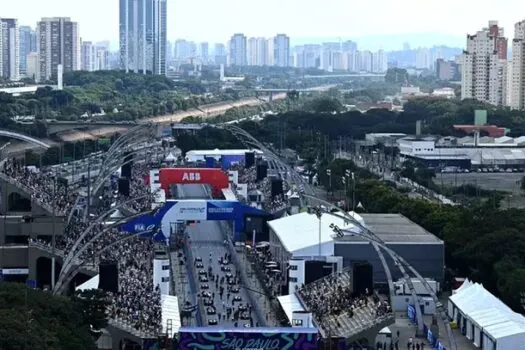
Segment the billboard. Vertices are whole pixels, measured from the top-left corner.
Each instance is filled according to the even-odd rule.
[[[219,200],[168,200],[163,205],[153,213],[147,213],[133,219],[121,226],[121,230],[135,234],[146,231],[155,233],[154,238],[160,241],[169,238],[171,223],[182,221],[203,221],[207,220],[216,221],[233,221],[235,230],[237,234],[244,230],[246,216],[269,216],[264,211],[248,206],[237,201]]]
[[[203,328],[183,328],[179,330],[180,339],[179,344],[179,349],[184,350],[220,350],[224,349],[241,350],[304,350],[312,350],[317,349],[318,331],[314,328],[297,328],[293,327],[279,328],[257,328],[217,329],[213,330],[209,327]]]
[[[229,179],[228,174],[221,169],[217,168],[163,168],[159,170],[159,181],[162,187],[165,191],[169,191],[169,186],[175,184],[209,184],[212,186],[214,193],[220,193],[222,189],[229,187]]]

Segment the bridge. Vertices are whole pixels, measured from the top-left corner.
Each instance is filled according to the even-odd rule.
[[[316,79],[337,78],[380,78],[384,79],[386,75],[386,73],[350,73],[348,74],[337,74],[315,75],[305,75],[304,74],[303,79]]]
[[[337,87],[337,85],[335,84],[328,84],[330,85],[326,85],[309,88],[300,89],[286,88],[259,88],[255,90],[258,92],[276,93],[283,92],[288,92],[295,91],[300,93],[317,92],[322,92],[327,91],[333,88]]]

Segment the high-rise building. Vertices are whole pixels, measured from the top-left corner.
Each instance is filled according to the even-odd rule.
[[[346,41],[341,44],[341,50],[344,52],[353,52],[357,51],[357,43],[350,40]]]
[[[167,22],[167,5],[166,0],[119,0],[119,15],[120,19],[119,28],[119,40],[121,63],[121,68],[127,71],[141,72],[145,74],[149,71],[154,74],[165,75],[166,71]]]
[[[182,39],[178,39],[175,43],[175,58],[178,60],[187,60],[191,59],[196,58],[198,54],[197,51],[197,46],[195,42]]]
[[[252,66],[256,66],[258,65],[257,58],[257,38],[253,37],[252,37],[247,40],[247,65]]]
[[[256,40],[256,61],[258,66],[264,66],[269,64],[267,59],[268,53],[268,47],[267,40],[263,37],[258,37]]]
[[[37,52],[39,53],[40,65],[40,73],[41,79],[46,80],[57,77],[58,65],[62,65],[64,73],[81,69],[81,48],[78,24],[67,17],[57,17],[55,18],[42,18],[37,25]]]
[[[281,67],[286,67],[290,66],[289,62],[290,52],[290,40],[288,36],[284,34],[277,34],[274,38],[274,65]]]
[[[36,33],[31,27],[27,26],[19,26],[19,53],[20,57],[19,62],[19,68],[21,76],[26,74],[27,56],[31,53],[36,51]]]
[[[20,78],[20,67],[19,28],[17,19],[0,18],[0,34],[2,37],[1,41],[2,43],[0,53],[2,56],[2,65],[0,68],[0,75],[4,78],[13,81],[18,81]]]
[[[237,66],[247,66],[247,40],[245,34],[238,33],[233,35],[230,41],[230,65]]]
[[[459,64],[454,61],[449,60],[445,60],[440,58],[436,60],[435,68],[436,72],[436,77],[440,80],[459,80],[460,76]]]
[[[372,68],[371,72],[374,73],[383,73],[387,71],[387,58],[386,53],[382,50],[377,50],[379,51],[373,53],[372,56]]]
[[[199,56],[203,62],[207,63],[209,59],[209,46],[208,42],[201,42],[199,45]]]
[[[432,59],[431,54],[428,48],[418,48],[416,52],[416,69],[430,69],[432,65]]]
[[[26,71],[25,76],[32,79],[36,82],[40,81],[40,63],[39,54],[36,52],[30,52],[26,57]]]
[[[508,100],[507,102],[510,107],[514,109],[525,109],[525,20],[524,20],[515,24],[515,30],[514,39],[512,45],[512,64],[511,64],[509,77],[511,80],[508,85],[510,89]]]
[[[504,32],[503,28],[499,27],[497,21],[490,21],[488,27],[484,28],[473,35],[467,35],[467,47],[463,54],[462,61],[462,99],[471,98],[484,102],[499,106],[506,104],[507,82],[507,40],[504,36]]]
[[[271,53],[268,52],[267,39],[262,37],[253,37],[248,39],[247,44],[247,64],[251,66],[264,66],[268,64],[268,57]]]
[[[91,72],[97,70],[95,69],[96,55],[96,48],[94,44],[90,41],[84,41],[82,42],[81,53],[81,60],[82,70]]]
[[[216,43],[214,46],[214,60],[216,65],[222,65],[220,64],[226,65],[227,63],[227,51],[225,45],[221,43]]]
[[[264,52],[264,64],[270,66],[274,66],[275,64],[275,52],[274,54],[275,48],[275,43],[273,38],[268,38],[270,39],[265,39],[266,45]]]

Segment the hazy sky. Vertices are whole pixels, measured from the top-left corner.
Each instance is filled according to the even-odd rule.
[[[336,42],[339,37],[356,39],[366,36],[390,36],[375,45],[390,47],[389,40],[394,36],[409,34],[425,38],[463,38],[466,33],[473,33],[487,24],[488,20],[497,19],[505,28],[507,36],[512,37],[514,23],[525,18],[523,0],[500,0],[496,2],[468,0],[366,0],[172,0],[168,0],[168,39],[186,38],[197,41],[224,42],[235,32],[242,32],[249,36],[269,36],[279,33],[286,33],[292,38],[333,38]],[[67,16],[80,23],[81,37],[85,40],[112,40],[116,45],[118,38],[118,0],[1,0],[0,17],[14,17],[19,19],[21,24],[35,25],[39,17]],[[403,36],[394,40],[402,42]],[[431,42],[427,44],[437,44],[440,42]],[[431,33],[440,35],[426,36]]]

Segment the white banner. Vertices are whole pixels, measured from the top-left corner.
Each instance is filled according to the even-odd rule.
[[[175,204],[170,208],[166,214],[169,214],[170,218],[173,218],[175,220],[170,220],[170,222],[175,222],[179,220],[185,220],[183,221],[192,220],[207,220],[207,201],[203,200],[194,201],[188,200],[190,201],[180,201]]]
[[[4,268],[6,269],[2,269],[3,276],[4,275],[23,275],[28,274],[29,270],[26,268]]]

